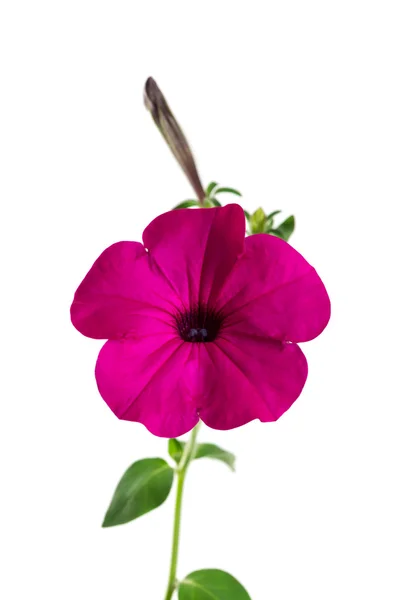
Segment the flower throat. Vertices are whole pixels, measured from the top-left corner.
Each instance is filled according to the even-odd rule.
[[[213,310],[209,310],[206,306],[199,305],[190,309],[178,312],[175,316],[177,330],[181,339],[187,342],[211,342],[216,339],[220,330],[222,322],[222,316],[217,312]]]

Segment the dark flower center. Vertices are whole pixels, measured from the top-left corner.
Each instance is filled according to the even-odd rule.
[[[222,318],[221,314],[204,306],[199,305],[188,310],[178,311],[175,317],[177,330],[182,340],[189,342],[211,342],[215,340],[221,327],[222,322]]]

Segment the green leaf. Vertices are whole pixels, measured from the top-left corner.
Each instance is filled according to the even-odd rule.
[[[184,444],[178,440],[174,438],[168,440],[168,452],[171,458],[178,464],[179,464],[183,452],[184,446]]]
[[[211,182],[208,186],[205,191],[206,196],[210,196],[213,190],[217,187],[218,183],[216,182]]]
[[[195,459],[204,458],[209,458],[221,461],[228,465],[228,466],[233,472],[235,469],[235,456],[231,453],[222,449],[216,445],[207,443],[205,443],[196,445]]]
[[[250,213],[248,211],[244,210],[244,213],[247,220],[248,221],[250,222]]]
[[[233,472],[235,469],[235,455],[213,444],[207,443],[197,444],[194,453],[193,459],[208,458],[224,462]],[[178,465],[179,463],[186,443],[173,438],[168,441],[168,450],[169,454]]]
[[[242,195],[239,191],[233,188],[225,187],[220,187],[222,188],[218,188],[214,193],[214,194],[225,193],[231,193],[233,194],[241,197]]]
[[[274,211],[268,215],[267,215],[264,227],[264,232],[267,233],[274,227],[274,217],[282,211],[280,210],[276,210],[278,211]]]
[[[281,210],[277,210],[267,215],[268,219],[273,219],[273,217],[282,212]]]
[[[200,205],[199,204],[198,200],[186,200],[175,206],[172,210],[180,209],[184,208],[188,208],[196,206]]]
[[[174,471],[162,458],[150,458],[138,461],[131,465],[124,474],[116,489],[102,526],[109,527],[127,523],[160,506],[167,498],[172,487]]]
[[[295,228],[295,219],[293,215],[289,217],[274,230],[275,234],[277,235],[286,241],[288,241],[293,232]]]
[[[211,201],[215,207],[216,206],[221,207],[221,203],[214,197],[213,198],[212,196]]]
[[[223,571],[215,569],[198,570],[192,573],[179,583],[178,592],[178,596],[179,600],[251,600],[250,596],[242,585],[231,575]]]

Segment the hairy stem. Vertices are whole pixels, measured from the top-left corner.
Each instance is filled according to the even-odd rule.
[[[176,587],[177,582],[176,577],[178,558],[182,506],[183,490],[187,471],[194,454],[197,436],[200,426],[200,422],[192,431],[189,440],[186,444],[180,461],[176,470],[177,474],[177,484],[176,499],[174,517],[173,534],[171,558],[169,577],[165,600],[171,600]]]

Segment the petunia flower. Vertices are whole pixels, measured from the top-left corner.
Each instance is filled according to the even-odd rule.
[[[307,378],[307,361],[297,343],[313,339],[323,331],[330,317],[330,302],[323,283],[313,267],[285,241],[267,234],[258,234],[245,238],[245,221],[242,207],[232,204],[222,208],[176,210],[163,214],[150,223],[143,233],[143,244],[125,241],[113,244],[100,255],[78,288],[71,309],[73,325],[85,336],[108,340],[100,351],[95,372],[100,394],[119,419],[142,422],[155,436],[176,437],[190,431],[200,419],[210,427],[222,430],[235,428],[255,419],[265,422],[277,420],[299,396]]]

